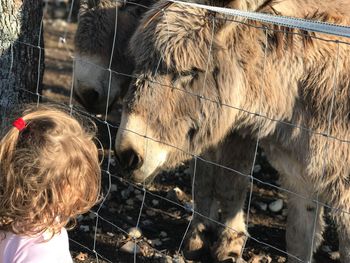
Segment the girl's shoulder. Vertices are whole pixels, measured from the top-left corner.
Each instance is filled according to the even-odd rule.
[[[55,235],[52,237],[51,233],[46,232],[40,235],[34,237],[22,236],[7,232],[1,234],[4,234],[5,238],[0,239],[0,263],[5,262],[14,262],[19,263],[30,262],[34,263],[49,262],[61,262],[68,263],[72,262],[71,256],[69,250],[69,244],[67,231],[63,228],[60,233]]]

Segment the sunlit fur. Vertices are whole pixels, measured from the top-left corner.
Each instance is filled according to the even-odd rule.
[[[21,116],[27,124],[24,130],[20,131],[14,127],[10,127],[0,142],[0,230],[12,232],[23,235],[35,235],[47,231],[53,234],[58,233],[68,222],[73,223],[77,216],[88,211],[99,200],[100,184],[100,171],[97,148],[94,143],[95,128],[91,125],[85,127],[68,113],[51,106],[42,105],[36,108],[36,105],[27,108]],[[90,124],[85,121],[86,125]]]
[[[158,148],[167,153],[168,159],[160,168],[171,167],[192,157],[168,145],[172,145],[194,154],[199,154],[223,141],[232,130],[260,139],[261,145],[267,153],[269,160],[282,176],[284,187],[302,194],[311,200],[317,198],[339,210],[334,215],[340,234],[340,253],[342,262],[350,262],[350,216],[340,210],[350,211],[349,176],[350,172],[349,119],[350,106],[349,45],[335,44],[335,40],[349,40],[318,33],[308,33],[251,21],[240,20],[253,26],[229,21],[217,13],[215,22],[213,13],[164,1],[154,5],[155,9],[147,14],[131,41],[131,50],[137,63],[135,71],[139,78],[130,89],[126,99],[123,116],[126,120],[131,116],[143,119],[154,140],[163,142]],[[349,25],[350,4],[346,1],[285,0],[250,1],[255,11],[292,16]],[[289,252],[304,260],[309,260],[310,252],[316,249],[322,232],[322,209],[316,207],[315,203],[307,200],[299,203],[298,209],[305,212],[296,220],[288,219],[288,224],[294,227],[287,229],[287,247]],[[121,126],[118,136],[120,143],[129,137]],[[311,248],[314,222],[317,222],[314,248]],[[319,211],[318,220],[314,220],[309,211]],[[144,144],[146,139],[140,136],[135,145]],[[329,42],[313,39],[314,36],[334,40]],[[228,7],[239,3],[235,1],[226,1]],[[265,26],[280,32],[258,29]],[[302,130],[293,125],[307,127]],[[328,131],[330,136],[341,140],[326,137]],[[215,36],[211,41],[213,27]],[[118,142],[115,149],[120,150]],[[289,262],[296,261],[290,257]]]

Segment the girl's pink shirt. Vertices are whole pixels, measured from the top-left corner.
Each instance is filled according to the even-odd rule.
[[[9,232],[3,233],[0,232],[0,263],[71,263],[73,262],[70,254],[68,236],[66,229],[63,228],[60,233],[56,235],[51,239],[49,240],[49,234],[45,233],[36,237],[32,237],[20,236]],[[7,234],[4,240],[4,234]],[[46,240],[48,241],[42,242]]]

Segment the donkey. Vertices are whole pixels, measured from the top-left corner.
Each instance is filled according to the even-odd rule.
[[[79,102],[91,112],[96,113],[104,113],[108,102],[108,106],[110,106],[121,98],[124,94],[131,80],[130,76],[133,70],[134,62],[128,52],[128,43],[138,24],[141,17],[148,9],[147,8],[156,0],[146,0],[134,1],[135,3],[128,1],[124,5],[123,1],[105,0],[81,0],[78,18],[78,25],[75,37],[74,89],[75,97]],[[111,57],[112,55],[111,68],[111,79],[109,67]],[[115,35],[115,40],[113,54],[112,52],[114,37]],[[108,98],[108,90],[110,90],[109,99]]]
[[[155,0],[141,1],[136,5],[126,2],[126,6],[111,0],[105,0],[97,1],[89,0],[80,2],[78,27],[75,38],[75,70],[74,89],[76,98],[90,111],[94,113],[105,113],[108,89],[110,88],[109,106],[123,97],[131,80],[127,75],[131,75],[134,66],[134,62],[126,47],[142,15]],[[245,195],[241,188],[245,186],[247,178],[241,177],[234,178],[234,173],[210,166],[198,161],[196,165],[198,175],[195,181],[196,209],[202,215],[212,218],[234,228],[238,233],[221,229],[211,222],[195,215],[187,245],[186,257],[193,259],[197,259],[206,254],[212,246],[209,237],[218,232],[217,236],[221,237],[220,240],[215,240],[216,244],[212,250],[221,260],[226,259],[231,254],[239,253],[246,231],[242,209]],[[236,135],[221,145],[226,148],[230,143],[236,146],[234,154],[241,159],[229,159],[220,154],[225,151],[218,146],[203,154],[204,159],[214,161],[223,165],[233,167],[239,171],[248,174],[253,161],[252,148],[255,143]],[[106,69],[109,63],[114,35],[116,14],[116,8],[118,9],[117,34],[113,56],[112,70],[123,73],[127,76],[112,74],[111,87],[109,87],[109,73]],[[232,184],[227,184],[228,179],[233,180]],[[219,216],[218,210],[222,210]],[[226,240],[232,240],[228,244]],[[226,181],[221,178],[225,177]]]
[[[134,73],[137,79],[132,83],[124,100],[122,122],[116,138],[115,149],[120,161],[131,174],[131,178],[137,182],[145,182],[161,170],[175,166],[214,147],[223,147],[221,154],[227,159],[240,157],[230,155],[236,143],[229,144],[227,148],[221,146],[230,140],[233,132],[259,140],[260,145],[265,151],[270,162],[282,176],[282,186],[288,190],[288,214],[286,234],[288,257],[289,262],[311,261],[313,253],[320,245],[325,224],[323,220],[323,205],[332,206],[333,216],[338,227],[340,259],[343,263],[350,262],[350,136],[348,131],[350,127],[350,64],[350,46],[335,41],[344,39],[319,33],[311,33],[245,20],[232,22],[229,17],[185,5],[160,1],[146,14],[130,42],[131,50],[136,62]],[[338,0],[326,0],[321,2],[314,0],[232,0],[224,2],[227,7],[241,7],[246,10],[290,16],[345,25],[350,25],[350,5],[348,1]],[[201,245],[201,236],[197,235],[195,245]],[[237,176],[225,178],[228,185]],[[246,191],[243,182],[240,191]]]

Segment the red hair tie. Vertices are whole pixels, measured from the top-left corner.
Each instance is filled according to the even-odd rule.
[[[26,123],[23,118],[19,118],[17,119],[11,124],[15,127],[20,131],[21,131],[26,127]]]

